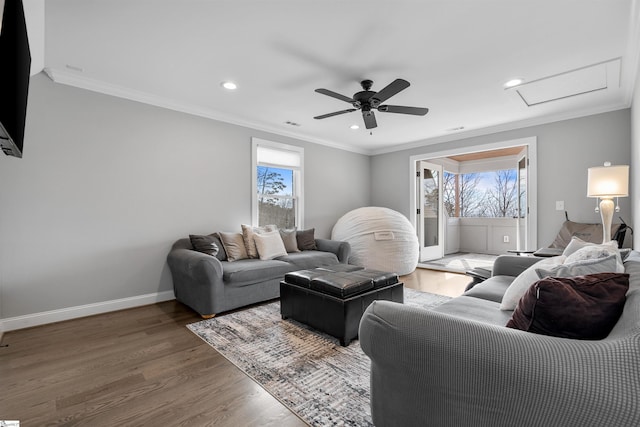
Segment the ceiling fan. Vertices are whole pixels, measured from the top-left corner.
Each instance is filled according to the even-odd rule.
[[[371,129],[376,128],[377,124],[373,110],[376,109],[380,112],[384,112],[406,114],[423,116],[427,114],[430,109],[426,108],[391,105],[380,105],[385,101],[411,85],[408,81],[401,79],[396,79],[380,91],[376,92],[370,90],[373,83],[373,80],[363,80],[361,83],[363,90],[354,94],[352,98],[345,96],[327,89],[316,89],[315,92],[319,93],[350,103],[354,108],[338,111],[314,117],[314,119],[322,119],[359,110],[361,110],[366,128]]]

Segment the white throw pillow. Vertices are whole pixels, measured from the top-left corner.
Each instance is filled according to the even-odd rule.
[[[286,256],[287,254],[285,247],[279,232],[275,231],[261,234],[254,234],[254,240],[260,260],[267,260],[282,256]]]
[[[610,270],[611,272],[624,273],[624,267],[620,253],[615,240],[604,244],[588,244],[584,245],[575,251],[567,255],[566,253],[562,254],[567,257],[564,264],[571,264],[576,262],[604,258],[614,255],[616,258],[617,266],[615,270]]]
[[[501,310],[515,310],[518,303],[521,298],[532,284],[539,280],[536,270],[540,268],[547,269],[563,264],[566,256],[559,256],[546,258],[536,263],[529,267],[517,276],[507,289],[502,299],[500,307]]]
[[[544,269],[536,268],[536,273],[540,279],[547,277],[558,277],[562,278],[609,272],[616,272],[617,266],[617,261],[616,256],[612,254],[604,258],[590,259],[578,261],[571,263],[566,262],[562,265],[555,266],[549,269]]]
[[[249,258],[257,258],[259,257],[254,239],[254,236],[261,233],[270,232],[278,230],[277,225],[269,225],[254,227],[245,224],[241,224],[242,232],[243,239],[247,254]]]

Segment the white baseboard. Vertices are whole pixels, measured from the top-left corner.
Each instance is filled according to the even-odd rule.
[[[31,327],[103,313],[142,306],[175,299],[174,291],[164,291],[161,292],[114,300],[72,307],[3,319],[0,319],[0,331],[8,332],[9,331]]]

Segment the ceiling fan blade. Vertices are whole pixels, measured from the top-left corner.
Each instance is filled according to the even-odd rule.
[[[322,89],[316,89],[315,92],[329,96],[349,103],[353,103],[355,102],[353,99],[327,89],[324,89],[320,88]]]
[[[405,114],[418,115],[423,116],[427,114],[429,110],[428,108],[414,107],[405,106],[387,105],[379,105],[378,110],[382,112],[397,113]]]
[[[377,124],[374,113],[373,111],[363,111],[362,113],[366,129],[372,129],[377,127]]]
[[[403,90],[410,86],[410,84],[408,81],[401,79],[397,79],[378,92],[371,98],[376,100],[381,103]]]
[[[348,110],[344,110],[330,113],[314,117],[314,119],[322,119],[334,116],[351,112],[356,111],[356,109],[346,109]]]

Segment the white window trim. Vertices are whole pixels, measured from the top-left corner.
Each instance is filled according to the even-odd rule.
[[[257,168],[258,164],[257,157],[257,152],[258,146],[268,147],[273,149],[291,151],[296,152],[300,157],[300,168],[290,168],[298,171],[298,174],[294,173],[294,188],[298,194],[293,194],[297,199],[297,206],[296,225],[297,229],[304,229],[304,148],[296,146],[280,143],[252,137],[252,162],[251,197],[252,223],[253,227],[258,225],[257,181]],[[283,167],[278,165],[269,165],[276,167]]]

